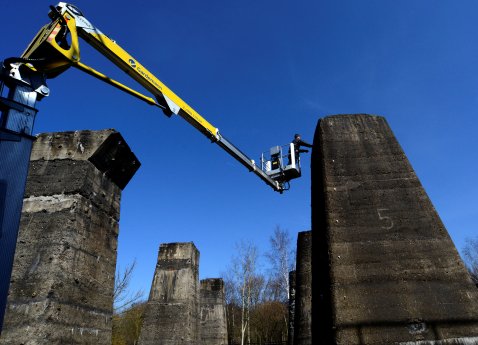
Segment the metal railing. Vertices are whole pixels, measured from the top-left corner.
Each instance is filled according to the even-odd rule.
[[[281,168],[283,169],[291,163],[291,152],[293,152],[291,147],[292,143],[280,146],[276,146],[267,151],[262,152],[260,159],[261,166],[261,170],[267,173],[269,171],[272,169],[271,162],[272,157],[271,151],[279,151],[279,160]]]

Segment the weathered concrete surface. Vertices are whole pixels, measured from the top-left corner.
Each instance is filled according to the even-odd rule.
[[[27,183],[4,327],[0,340],[1,345],[23,344],[28,345],[53,344],[111,344],[112,297],[114,282],[121,188],[107,176],[123,174],[120,184],[123,188],[140,165],[119,134],[113,130],[100,131],[84,131],[40,134],[33,147],[29,175]],[[88,159],[96,156],[104,164],[99,168]]]
[[[226,345],[228,340],[227,334],[226,313],[225,307],[224,284],[223,280],[220,278],[208,278],[200,281],[200,336],[201,344],[206,345]]]
[[[330,116],[320,120],[315,134],[312,161],[312,218],[314,255],[313,344],[392,344],[396,343],[419,344],[478,344],[478,291],[472,282],[445,228],[405,155],[383,117],[365,115]]]
[[[160,245],[156,268],[145,313],[139,341],[139,345],[195,345],[199,343],[199,268],[199,252],[191,241],[186,243],[169,243]]]
[[[295,325],[294,327],[295,319],[295,314],[296,292],[296,271],[289,271],[289,294],[288,317],[288,345],[294,345],[294,333]]]
[[[58,160],[77,161],[89,161],[100,171],[111,180],[114,184],[122,189],[126,186],[137,170],[140,166],[140,163],[120,134],[112,128],[107,130],[95,131],[84,130],[80,131],[56,133],[46,133],[38,136],[32,149],[31,157],[30,161],[54,161]]]
[[[295,311],[295,317],[294,324],[295,328],[294,333],[294,345],[312,345],[312,231],[298,232],[297,245],[296,272]]]

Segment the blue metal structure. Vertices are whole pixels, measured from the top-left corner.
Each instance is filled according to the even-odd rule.
[[[5,60],[1,66],[0,77],[0,334],[2,328],[11,276],[24,194],[32,145],[35,139],[32,135],[33,127],[37,111],[34,107],[37,100],[49,94],[42,75],[27,68],[23,68],[16,60]]]

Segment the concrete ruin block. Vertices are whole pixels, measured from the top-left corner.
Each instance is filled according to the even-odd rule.
[[[366,115],[342,115],[321,118],[316,130],[312,160],[312,206],[314,289],[313,308],[314,344],[478,344],[478,290],[473,284],[444,226],[403,151],[383,117]]]
[[[289,294],[288,317],[288,338],[287,345],[294,345],[294,333],[295,325],[294,327],[295,318],[295,314],[296,292],[296,271],[289,271]]]
[[[312,345],[312,231],[298,232],[297,245],[296,272],[296,276],[295,285],[296,283],[295,295],[294,344],[297,345]]]
[[[83,131],[40,134],[33,146],[18,239],[3,331],[0,340],[1,345],[28,344],[111,344],[112,299],[114,283],[121,192],[138,168],[140,164],[119,133],[113,130]]]
[[[198,345],[199,339],[199,252],[191,241],[186,243],[169,243],[160,245],[157,263],[148,301],[145,310],[144,318],[139,341],[139,345]]]
[[[224,284],[223,280],[220,278],[208,278],[200,281],[200,343],[204,345],[226,345],[228,340],[227,334],[226,311],[225,307]]]

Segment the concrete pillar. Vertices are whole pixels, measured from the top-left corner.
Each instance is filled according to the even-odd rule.
[[[226,345],[228,340],[227,333],[225,302],[224,291],[224,281],[220,278],[212,278],[208,279],[200,280],[200,326],[201,344],[206,345]]]
[[[160,245],[157,263],[148,301],[146,306],[143,323],[139,340],[139,345],[197,345],[199,341],[198,327],[199,321],[199,252],[191,241],[187,243],[169,243]]]
[[[112,297],[114,282],[121,191],[139,167],[139,163],[119,133],[113,130],[53,133],[40,134],[33,146],[13,270],[3,331],[0,340],[1,345],[24,344],[111,344]]]
[[[314,248],[314,296],[313,300],[314,344],[478,344],[478,291],[472,282],[444,226],[398,142],[383,117],[366,115],[341,115],[321,118],[316,130],[312,160],[312,220]]]
[[[294,335],[294,345],[312,345],[312,232],[310,231],[298,232],[297,245],[296,278],[295,309],[295,317],[294,324],[295,328]]]
[[[296,293],[296,271],[289,271],[289,294],[288,317],[288,345],[294,345],[294,333],[295,311],[295,307],[296,299],[295,301]]]

